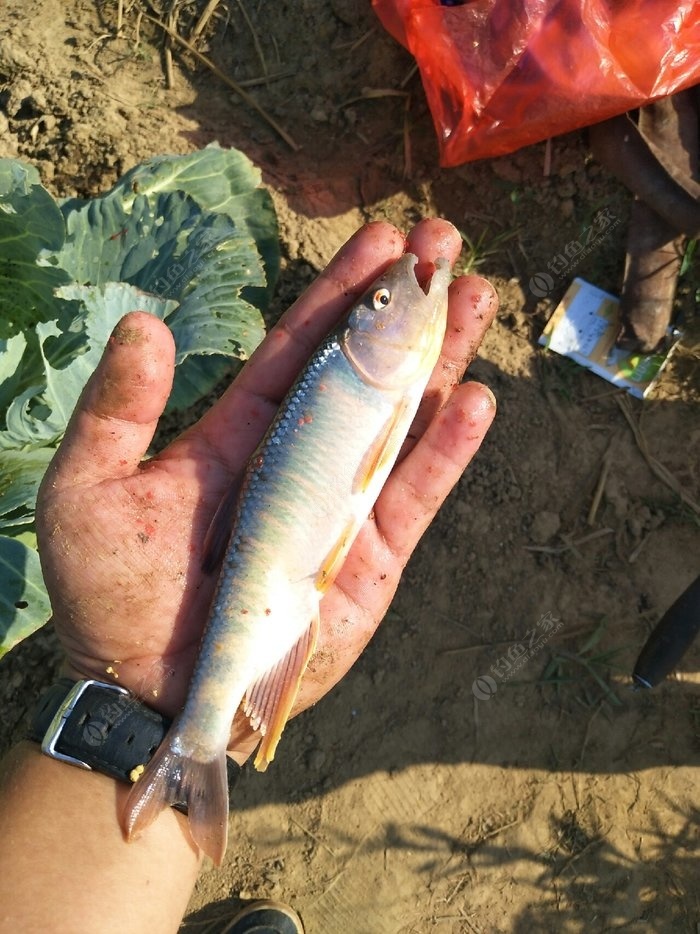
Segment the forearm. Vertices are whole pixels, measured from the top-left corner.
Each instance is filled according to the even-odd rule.
[[[165,812],[141,838],[128,844],[123,838],[118,817],[129,787],[106,776],[72,767],[43,755],[36,743],[22,742],[3,760],[0,778],[0,877],[4,896],[0,902],[0,931],[51,931],[55,934],[80,934],[84,932],[154,934],[177,932],[201,863],[186,830],[186,818],[172,810]]]

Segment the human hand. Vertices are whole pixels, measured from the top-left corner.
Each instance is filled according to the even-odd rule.
[[[348,242],[303,296],[286,312],[224,395],[199,421],[155,457],[143,461],[171,388],[174,366],[173,336],[161,321],[140,311],[127,315],[115,329],[100,364],[80,398],[60,448],[44,478],[37,504],[37,529],[43,569],[52,604],[56,629],[67,655],[67,673],[75,677],[114,678],[149,704],[172,717],[182,705],[217,579],[201,571],[205,535],[218,504],[244,468],[292,381],[322,338],[374,279],[406,249],[419,255],[418,276],[427,278],[438,255],[454,262],[462,245],[456,230],[444,220],[426,220],[417,225],[407,239],[388,223],[366,225]],[[364,648],[386,612],[410,553],[482,441],[496,411],[491,393],[477,383],[458,385],[496,311],[494,288],[478,277],[462,277],[451,284],[447,333],[442,352],[400,458],[321,606],[321,628],[317,648],[302,682],[294,714],[320,699],[346,672]],[[233,732],[231,749],[241,762],[259,739],[242,720]]]

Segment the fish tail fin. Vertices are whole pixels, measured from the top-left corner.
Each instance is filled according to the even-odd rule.
[[[186,805],[190,832],[194,841],[217,865],[221,864],[226,850],[228,823],[228,789],[225,751],[211,760],[201,761],[178,751],[166,737],[130,791],[123,814],[123,824],[127,839],[134,839],[153,822],[163,809],[171,805],[180,804]]]

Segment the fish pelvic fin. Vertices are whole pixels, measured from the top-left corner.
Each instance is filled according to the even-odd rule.
[[[166,737],[132,788],[126,802],[122,820],[127,840],[135,839],[153,822],[164,808],[176,804],[186,805],[190,833],[196,845],[219,866],[226,852],[228,823],[228,789],[225,751],[209,761],[201,761],[177,751],[172,742]]]
[[[257,770],[264,771],[273,759],[279,741],[297,696],[302,678],[317,642],[319,627],[318,612],[309,626],[292,648],[277,664],[254,682],[247,691],[244,701],[244,711],[254,729],[259,730],[264,735],[253,764]]]

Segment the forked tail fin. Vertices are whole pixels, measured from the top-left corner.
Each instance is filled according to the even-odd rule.
[[[228,790],[225,752],[208,761],[199,761],[176,751],[167,736],[130,791],[123,815],[123,824],[128,839],[134,838],[152,823],[165,807],[179,803],[187,806],[190,831],[195,842],[217,865],[221,864],[226,850],[228,821]]]

